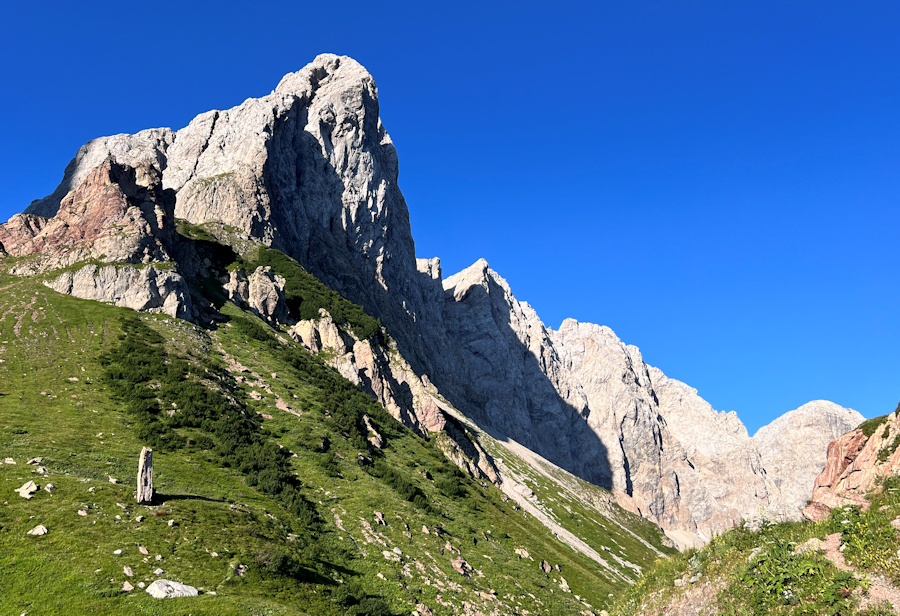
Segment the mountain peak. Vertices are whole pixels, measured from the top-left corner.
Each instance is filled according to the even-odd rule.
[[[360,63],[348,56],[340,56],[331,53],[319,54],[312,62],[300,70],[286,75],[281,79],[274,91],[279,94],[293,94],[299,96],[310,93],[323,85],[339,81],[363,83],[371,85],[374,90],[374,80],[370,74]]]

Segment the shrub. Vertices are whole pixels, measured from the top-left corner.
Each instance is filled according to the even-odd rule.
[[[869,419],[868,419],[861,423],[857,428],[857,429],[862,431],[867,438],[872,436],[875,433],[876,429],[887,421],[887,415]]]
[[[178,432],[187,428],[200,432],[191,438],[208,450],[218,465],[234,468],[245,474],[247,484],[277,498],[312,531],[321,524],[314,508],[299,492],[300,482],[291,471],[288,451],[268,439],[241,401],[237,391],[228,391],[226,375],[212,371],[202,363],[169,353],[164,346],[165,339],[136,316],[129,316],[122,321],[123,334],[115,347],[100,359],[104,369],[103,379],[129,415],[135,420],[137,437],[153,447],[164,451],[187,448],[189,440]],[[258,333],[252,321],[241,319],[237,324]],[[162,412],[163,408],[176,410],[171,416]]]

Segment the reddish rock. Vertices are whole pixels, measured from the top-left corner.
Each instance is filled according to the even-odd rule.
[[[159,172],[148,164],[135,168],[119,164],[112,158],[108,158],[88,175],[81,184],[63,198],[56,216],[47,219],[33,214],[18,214],[0,226],[0,242],[5,252],[14,257],[40,255],[40,262],[32,266],[39,271],[68,265],[76,261],[102,257],[107,260],[136,263],[171,260],[164,246],[174,235],[174,199],[163,192]]]
[[[815,482],[811,501],[803,510],[803,516],[807,519],[816,521],[825,518],[831,509],[847,505],[856,505],[863,509],[869,508],[869,501],[864,497],[867,493],[877,488],[877,479],[895,474],[900,467],[900,447],[894,446],[900,434],[900,417],[894,412],[867,437],[862,431],[857,429],[831,442],[828,447],[826,466]]]
[[[862,431],[855,430],[829,443],[827,451],[826,465],[822,472],[817,478],[814,485],[814,490],[824,487],[828,488],[836,485],[847,468],[854,462],[865,445],[868,439]]]

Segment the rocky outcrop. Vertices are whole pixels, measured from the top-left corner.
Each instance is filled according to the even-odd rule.
[[[160,171],[150,164],[142,163],[135,167],[124,165],[111,158],[104,158],[88,174],[82,169],[70,179],[83,178],[78,186],[62,198],[52,219],[32,214],[19,214],[0,227],[0,238],[9,256],[21,258],[8,267],[11,274],[30,275],[65,268],[71,268],[44,283],[55,290],[81,298],[97,300],[148,312],[160,312],[186,319],[194,317],[188,285],[172,263],[177,234],[174,229],[174,197],[162,189]]]
[[[12,272],[31,274],[68,266],[82,261],[93,260],[134,264],[172,261],[171,248],[174,241],[174,197],[162,190],[160,172],[148,165],[133,167],[120,164],[111,158],[106,158],[72,191],[63,198],[55,215],[49,219],[30,214],[19,214],[0,227],[0,239],[6,252],[13,257],[31,257]]]
[[[135,135],[121,134],[95,139],[81,147],[65,169],[63,179],[53,193],[44,198],[33,201],[24,213],[46,218],[56,216],[62,201],[71,191],[79,187],[92,171],[110,159],[116,160],[119,164],[131,167],[153,168],[157,172],[161,172],[165,165],[165,149],[173,142],[174,134],[169,128],[143,130]]]
[[[247,280],[247,293],[246,302],[252,311],[261,318],[271,323],[286,323],[288,319],[288,310],[285,297],[285,279],[273,273],[270,267],[258,267]]]
[[[326,310],[320,309],[320,319],[300,321],[290,329],[290,335],[313,353],[320,353],[326,362],[346,378],[374,396],[394,417],[420,434],[443,430],[447,419],[437,405],[433,396],[439,392],[426,380],[419,378],[398,352],[393,341],[387,341],[387,349],[375,340],[360,340],[351,332],[338,327]]]
[[[192,301],[184,278],[175,271],[160,268],[152,264],[139,267],[127,265],[88,265],[74,271],[67,271],[45,284],[56,291],[84,299],[101,301],[143,312],[160,313],[187,320],[193,319]]]
[[[810,502],[803,510],[803,516],[808,519],[818,520],[826,516],[830,509],[850,504],[859,506],[864,509],[868,507],[868,501],[864,498],[865,494],[875,489],[880,478],[895,475],[900,471],[900,416],[895,411],[880,420],[870,420],[858,428],[829,443],[827,450],[827,461],[824,468],[815,481]]]
[[[226,293],[229,301],[241,307],[246,307],[249,294],[249,282],[245,272],[241,269],[230,271],[228,279],[223,285],[223,289]]]
[[[799,513],[810,497],[810,489],[826,464],[826,453],[830,442],[858,426],[865,419],[861,414],[828,401],[819,400],[808,403],[781,416],[771,423],[759,429],[753,438],[768,477],[777,491],[777,503],[781,508],[781,517],[789,519],[799,519]]]

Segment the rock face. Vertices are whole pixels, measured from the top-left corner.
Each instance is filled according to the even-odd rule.
[[[323,351],[326,362],[337,370],[345,378],[358,385],[371,394],[396,418],[419,433],[436,432],[445,429],[446,419],[433,397],[439,392],[425,379],[420,379],[395,348],[386,348],[370,340],[359,340],[353,333],[339,329],[328,312],[322,309],[318,320],[301,321],[293,326],[290,331],[291,336],[313,353]]]
[[[795,464],[809,470],[824,462],[814,446],[802,451],[792,446],[793,431],[833,430],[832,420],[844,411],[801,414],[810,420],[798,428],[789,421],[752,440],[734,413],[717,413],[692,389],[645,364],[637,347],[625,345],[609,328],[566,320],[557,332],[546,327],[529,305],[516,299],[507,283],[482,260],[444,281],[438,259],[416,259],[406,204],[397,184],[399,159],[379,116],[378,93],[373,78],[354,60],[325,53],[298,72],[285,76],[272,93],[228,110],[203,113],[181,130],[158,129],[94,140],[80,149],[56,191],[0,228],[0,249],[9,255],[42,254],[24,265],[33,273],[100,256],[128,264],[62,274],[52,283],[62,291],[186,317],[193,310],[179,274],[157,265],[178,251],[167,244],[173,215],[195,224],[214,222],[230,226],[249,239],[284,251],[326,284],[382,320],[395,343],[382,346],[339,330],[328,314],[293,325],[290,334],[384,404],[393,415],[420,433],[443,431],[446,453],[475,474],[497,480],[493,462],[442,409],[444,399],[488,430],[524,445],[561,467],[615,492],[620,502],[672,531],[705,537],[761,510],[784,511],[797,505],[797,487],[774,473]],[[284,323],[283,284],[269,271],[232,272],[224,287],[233,301],[246,303],[270,323]],[[120,245],[107,230],[116,225],[127,232]],[[138,296],[119,297],[126,284],[138,287]],[[83,219],[103,220],[103,224],[85,225]]]
[[[26,213],[17,215],[0,227],[0,240],[8,254],[18,257],[33,255],[26,266],[35,271],[45,271],[92,259],[126,263],[148,263],[152,261],[173,261],[169,251],[174,235],[173,222],[174,198],[162,190],[160,172],[147,164],[135,168],[120,164],[111,158],[106,158],[90,171],[79,185],[63,198],[54,216],[49,219]]]
[[[273,273],[270,267],[258,267],[249,277],[240,269],[229,272],[229,279],[222,288],[227,292],[229,300],[240,306],[247,306],[260,318],[272,324],[288,323],[289,313],[285,297],[285,282],[284,278]]]
[[[104,266],[88,265],[75,271],[66,271],[57,278],[45,283],[56,291],[81,298],[106,302],[140,311],[159,313],[190,320],[193,314],[191,297],[184,279],[178,272],[160,269],[152,264],[143,267],[110,265]]]
[[[817,400],[808,403],[778,418],[770,424],[759,429],[753,438],[767,473],[780,495],[780,503],[784,509],[784,515],[790,519],[798,519],[798,513],[805,505],[810,496],[811,487],[826,465],[826,456],[821,455],[827,451],[830,442],[858,426],[865,418],[856,411],[841,407],[829,401]]]
[[[140,453],[137,478],[137,492],[136,497],[138,503],[146,505],[152,503],[154,494],[152,471],[152,448],[143,447]]]
[[[808,519],[819,520],[826,516],[830,509],[850,504],[859,506],[864,509],[868,507],[868,501],[864,498],[865,494],[875,488],[878,478],[894,475],[900,470],[900,415],[895,412],[886,416],[882,421],[868,430],[858,429],[849,432],[828,444],[826,465],[815,481],[810,502],[803,510],[803,516]]]
[[[62,198],[52,218],[43,218],[35,214],[19,214],[0,227],[0,242],[9,256],[24,257],[10,268],[11,273],[29,275],[72,267],[46,283],[55,290],[82,298],[103,301],[139,310],[165,313],[176,317],[190,319],[194,313],[186,282],[172,265],[176,234],[174,230],[174,196],[162,189],[160,171],[146,162],[134,167],[120,164],[112,158],[103,158],[92,171],[79,166],[73,178],[82,179],[77,187]],[[47,211],[46,207],[34,205],[36,210]]]

